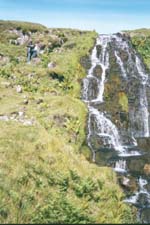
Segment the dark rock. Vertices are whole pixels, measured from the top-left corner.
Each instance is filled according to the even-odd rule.
[[[150,152],[150,138],[139,138],[137,139],[138,145],[139,147],[149,152]]]
[[[27,105],[29,101],[27,100],[29,99],[24,99],[23,103],[26,105]]]
[[[64,76],[60,74],[54,73],[56,72],[51,72],[50,75],[51,78],[54,79],[58,80],[59,82],[63,82],[64,80]]]
[[[39,99],[35,102],[38,104],[43,103],[43,99]]]
[[[55,62],[51,62],[49,63],[48,64],[48,68],[50,69],[56,67],[56,63]]]
[[[92,77],[93,78],[90,78],[88,89],[88,99],[91,100],[95,99],[97,97],[99,89],[98,88],[98,84],[96,78]]]
[[[102,72],[102,67],[100,65],[96,65],[96,67],[94,69],[93,73],[97,78],[101,78]]]
[[[132,158],[130,158],[127,162],[128,168],[131,172],[137,174],[138,173],[139,174],[143,174],[143,170],[145,163],[145,159],[140,157],[136,159]]]
[[[122,50],[118,53],[121,53],[119,55],[121,59],[123,62],[128,60],[128,56],[127,52],[126,52]]]
[[[148,223],[146,224],[150,223],[150,208],[146,208],[142,210],[141,213],[141,219],[142,221],[140,222],[144,223]]]
[[[148,201],[148,197],[146,193],[139,193],[138,200],[137,201],[138,205],[141,205],[142,207],[147,206],[149,202]]]
[[[101,138],[97,135],[94,135],[90,137],[90,142],[92,146],[93,146],[95,150],[99,150],[103,145],[104,144]]]
[[[5,56],[1,54],[0,55],[0,65],[4,65],[8,63],[9,63],[10,60],[9,57]]]
[[[149,183],[145,185],[145,189],[150,193],[150,183]]]
[[[131,177],[127,177],[123,176],[119,178],[119,181],[120,185],[128,191],[133,192],[137,190],[138,188],[138,186],[135,178]]]
[[[144,172],[146,175],[150,175],[150,164],[145,164],[144,167]]]
[[[87,72],[91,67],[91,63],[90,56],[83,56],[85,57],[81,57],[80,62],[80,63],[85,69]]]
[[[97,58],[101,57],[100,56],[101,50],[102,50],[102,46],[100,45],[96,45],[97,53]]]
[[[100,145],[102,146],[98,146],[100,147],[99,150],[96,151],[95,156],[95,160],[96,164],[99,164],[101,166],[110,166],[108,167],[112,166],[111,159],[117,156],[116,150],[115,152],[114,150],[110,148],[104,147],[104,145]]]

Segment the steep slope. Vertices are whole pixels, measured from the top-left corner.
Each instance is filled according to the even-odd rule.
[[[117,184],[115,173],[110,168],[102,167],[98,167],[87,160],[90,159],[90,152],[86,145],[86,136],[85,131],[87,112],[86,105],[80,100],[81,84],[82,78],[86,76],[85,71],[79,63],[81,57],[88,55],[95,41],[97,35],[95,32],[91,32],[67,29],[49,29],[37,24],[22,23],[6,21],[0,21],[0,28],[1,32],[0,37],[0,55],[1,59],[0,78],[0,166],[0,223],[7,223],[107,223],[129,223],[133,222],[134,217],[130,207],[121,201],[124,196],[121,190]],[[26,45],[31,37],[34,42],[38,41],[40,48],[39,57],[32,60],[31,64],[26,64]],[[86,158],[82,153],[85,152]]]

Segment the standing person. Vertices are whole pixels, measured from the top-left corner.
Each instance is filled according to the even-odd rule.
[[[34,46],[34,49],[33,47],[31,58],[37,57],[39,51],[39,47],[37,42]]]
[[[27,46],[27,62],[29,63],[32,57],[32,56],[34,49],[35,46],[32,42],[31,40]]]

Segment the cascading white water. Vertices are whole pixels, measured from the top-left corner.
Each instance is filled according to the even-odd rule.
[[[95,102],[103,102],[103,96],[105,84],[106,72],[106,71],[109,67],[109,55],[107,49],[108,44],[110,41],[110,36],[106,35],[102,35],[99,39],[99,42],[98,42],[102,47],[101,53],[98,62],[99,60],[98,65],[100,65],[102,69],[102,73],[101,78],[99,85],[99,90],[97,98],[92,101]]]
[[[101,36],[100,39],[100,43],[102,47],[102,50],[100,56],[99,63],[100,67],[101,65],[102,71],[101,79],[99,87],[99,91],[97,99],[97,101],[103,102],[103,99],[104,87],[106,75],[106,71],[109,67],[109,54],[107,50],[107,46],[110,41],[110,36]]]
[[[114,170],[118,172],[126,172],[126,160],[125,160],[119,159],[121,160],[116,161],[115,165]]]
[[[83,97],[84,101],[87,101],[88,99],[88,89],[90,80],[86,78],[84,79],[83,80]]]
[[[133,195],[129,198],[125,199],[124,202],[133,203],[131,204],[136,204],[138,201],[140,194],[145,194],[147,196],[147,200],[150,204],[150,193],[146,190],[144,186],[148,183],[146,180],[141,177],[138,179],[139,189],[139,191],[138,191]]]
[[[110,36],[104,35],[100,36],[102,37],[97,38],[96,44],[94,48],[93,49],[91,56],[91,61],[92,65],[88,72],[88,73],[87,77],[83,80],[83,99],[84,101],[88,101],[88,92],[89,82],[88,82],[90,78],[96,79],[99,85],[98,86],[98,94],[97,98],[90,100],[93,102],[103,102],[104,84],[105,83],[106,71],[108,69],[109,65],[109,55],[107,51],[107,46],[110,40]],[[95,68],[97,65],[101,66],[102,70],[102,72],[101,79],[96,78],[93,73]],[[102,47],[101,53],[99,59],[97,56],[97,51],[96,47],[97,45],[101,45]]]
[[[87,77],[83,79],[83,99],[85,102],[89,102],[89,98],[88,94],[90,81],[91,79],[95,79],[97,82],[98,84],[99,82],[99,81],[93,74],[94,68],[97,67],[95,66],[99,64],[99,59],[97,57],[97,52],[96,45],[99,44],[99,39],[97,39],[96,44],[92,51],[91,57],[90,57],[92,65],[88,72]]]
[[[121,36],[113,35],[113,39],[115,39],[116,45],[118,49],[123,51],[127,54],[128,58],[128,63],[127,68],[125,68],[124,63],[121,58],[118,54],[117,50],[114,51],[115,57],[116,57],[116,61],[120,67],[121,69],[121,75],[125,78],[127,78],[129,76],[135,77],[136,79],[140,79],[141,83],[141,85],[140,89],[139,96],[140,105],[138,111],[138,115],[137,119],[139,120],[140,128],[141,131],[138,132],[138,134],[136,134],[136,137],[148,137],[150,136],[149,125],[149,118],[148,105],[146,91],[146,87],[148,79],[148,74],[146,74],[141,64],[141,60],[140,59],[137,55],[135,51],[133,51],[135,59],[135,61],[133,58],[131,54],[130,47],[127,41],[124,40]],[[128,70],[128,66],[130,69],[130,71],[132,71],[131,75]],[[138,75],[135,75],[135,70],[137,71],[136,74]]]
[[[126,78],[127,76],[123,63],[117,52],[115,50],[115,56],[117,60],[117,62],[119,65],[121,69],[123,77]]]
[[[130,167],[133,157],[137,157],[139,159],[141,154],[139,151],[138,146],[137,137],[150,137],[149,124],[149,117],[147,92],[146,89],[148,85],[148,76],[145,72],[145,69],[139,57],[127,40],[127,39],[120,35],[100,35],[92,52],[91,59],[91,67],[88,72],[87,76],[83,81],[83,100],[87,103],[89,112],[88,123],[88,131],[87,142],[93,154],[93,162],[98,161],[97,152],[100,152],[100,156],[104,157],[104,163],[106,158],[103,155],[108,148],[117,150],[115,151],[117,152],[111,151],[106,152],[108,157],[110,153],[110,162],[108,162],[108,158],[106,157],[107,163],[113,163],[113,167],[116,172],[123,173],[128,177],[129,173],[132,177],[132,167]],[[109,73],[110,71],[110,76],[120,76],[121,83],[120,87],[130,100],[131,99],[129,107],[129,120],[124,122],[129,122],[127,129],[122,125],[120,110],[114,110],[112,118],[114,118],[115,113],[117,114],[115,123],[119,124],[120,131],[117,127],[110,119],[112,117],[103,112],[105,108],[104,96],[105,88],[105,84],[109,79]],[[123,201],[134,204],[140,207],[144,203],[144,207],[150,207],[150,193],[148,192],[147,181],[141,177],[136,181],[139,187],[133,195],[129,198]],[[105,148],[100,151],[102,143]],[[126,179],[130,182],[130,177]],[[102,48],[98,48],[99,44]],[[100,74],[96,73],[100,70]],[[107,73],[107,79],[106,80],[106,72]],[[112,59],[113,57],[113,61],[109,61]],[[128,83],[129,85],[129,91],[128,88]],[[96,50],[99,49],[99,52]]]
[[[92,149],[90,142],[90,137],[92,132],[90,122],[91,124],[91,115],[93,115],[96,121],[99,131],[97,135],[105,140],[107,140],[107,144],[115,149],[119,151],[120,156],[141,155],[136,151],[127,151],[126,146],[123,146],[119,132],[117,128],[103,113],[96,109],[94,105],[91,108],[90,104],[96,104],[94,103],[100,104],[105,100],[103,100],[106,78],[106,70],[109,69],[109,45],[113,46],[114,55],[116,58],[116,63],[120,66],[121,72],[121,76],[127,80],[128,80],[129,76],[134,77],[141,81],[141,85],[139,89],[139,107],[137,108],[138,112],[136,115],[138,119],[139,129],[138,134],[141,138],[141,136],[148,137],[149,135],[149,116],[147,99],[146,94],[147,74],[145,74],[139,58],[133,50],[131,51],[128,43],[123,37],[119,35],[100,35],[97,39],[95,47],[93,49],[91,56],[91,67],[88,72],[87,77],[83,81],[83,100],[89,105],[88,110],[89,108],[88,133],[88,139],[89,145]],[[99,77],[95,76],[94,71],[95,67],[100,65],[102,72]],[[128,60],[125,65],[121,55],[121,50],[125,54]],[[93,93],[89,87],[94,88],[96,84],[98,90]],[[136,141],[134,138],[135,133],[131,130],[133,142],[134,146]],[[101,50],[98,56],[97,47],[99,45],[101,46]],[[90,86],[92,81],[94,83]],[[135,120],[133,117],[133,122]],[[134,53],[134,58],[133,55],[133,51]],[[137,74],[135,77],[135,73]]]
[[[104,113],[100,112],[95,108],[93,107],[89,107],[89,116],[90,118],[92,114],[93,115],[96,121],[97,127],[97,135],[101,137],[107,137],[107,142],[109,145],[117,150],[122,153],[124,150],[124,149],[121,144],[119,134],[117,129],[115,125],[108,119],[104,116]]]
[[[98,38],[97,39],[96,44],[94,48],[93,49],[91,56],[91,61],[92,65],[88,72],[88,73],[87,77],[83,80],[83,100],[89,104],[94,102],[101,103],[103,102],[103,98],[105,83],[106,75],[106,71],[109,67],[109,53],[107,49],[109,41],[110,43],[112,37],[109,35],[102,35]],[[96,108],[88,106],[89,111],[88,130],[88,144],[91,149],[92,149],[93,153],[93,161],[95,160],[94,151],[92,148],[90,141],[91,131],[91,115],[93,115],[94,116],[97,123],[98,129],[99,130],[98,134],[101,138],[105,136],[105,140],[107,135],[107,144],[115,149],[121,153],[125,153],[125,150],[121,143],[121,139],[119,135],[118,131],[116,127],[110,120],[105,117],[103,113],[99,112]],[[97,81],[98,85],[98,93],[96,98],[91,100],[89,100],[88,92],[89,86],[91,79],[95,79]],[[94,70],[97,65],[101,66],[102,70],[101,78],[100,80],[96,77],[94,75]],[[101,44],[101,52],[99,58],[97,56],[97,50],[96,46]]]
[[[140,99],[141,111],[141,115],[143,123],[143,127],[144,137],[149,137],[149,118],[148,105],[146,91],[146,86],[148,79],[148,75],[144,73],[143,68],[142,68],[140,60],[138,56],[136,56],[136,66],[139,74],[142,80],[142,87],[140,93]]]

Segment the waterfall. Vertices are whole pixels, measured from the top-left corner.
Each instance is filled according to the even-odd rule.
[[[143,123],[143,127],[144,137],[149,137],[149,118],[148,105],[146,93],[146,86],[148,79],[148,75],[144,73],[143,68],[142,68],[140,60],[138,56],[136,56],[136,64],[139,75],[140,76],[142,81],[141,82],[140,98],[141,114],[142,119]]]
[[[83,80],[83,100],[87,103],[88,103],[89,114],[88,125],[88,135],[87,139],[89,147],[92,149],[93,155],[93,162],[95,159],[95,152],[90,142],[90,138],[92,134],[91,127],[91,116],[93,115],[96,121],[97,126],[98,130],[97,134],[100,138],[105,139],[105,141],[109,146],[110,147],[115,149],[121,153],[123,153],[124,149],[121,143],[121,139],[118,132],[117,128],[109,119],[104,116],[104,113],[100,112],[95,108],[90,106],[90,103],[100,103],[100,105],[103,101],[103,97],[105,85],[106,75],[106,71],[109,67],[109,53],[107,49],[108,45],[111,41],[111,36],[107,35],[101,35],[101,36],[97,38],[96,44],[92,51],[91,58],[90,56],[91,62],[91,67],[88,71],[87,77]],[[94,81],[92,80],[96,81],[98,88],[98,92],[96,98],[91,98],[92,94],[90,89],[89,91],[90,83]],[[101,66],[102,72],[101,77],[99,80],[94,74],[94,69],[95,69],[97,65]],[[101,45],[101,51],[99,56],[98,58],[97,49],[97,45]]]
[[[126,78],[127,76],[123,63],[117,52],[115,50],[115,56],[117,60],[117,62],[119,65],[121,69],[123,77]]]
[[[146,88],[148,81],[148,74],[146,74],[145,69],[143,66],[141,61],[134,49],[129,45],[128,41],[127,41],[120,36],[114,35],[113,34],[113,38],[115,41],[115,48],[114,54],[116,58],[116,61],[120,67],[122,77],[127,78],[125,79],[130,79],[130,77],[135,77],[140,83],[141,84],[139,90],[139,105],[136,114],[132,115],[131,123],[136,123],[135,119],[138,120],[139,126],[139,131],[134,131],[136,137],[148,137],[150,136],[149,127],[149,118],[148,105],[146,93]],[[117,52],[121,51],[125,52],[128,57],[128,58],[127,62],[123,62],[123,61]],[[133,127],[135,126],[134,124]]]
[[[146,93],[150,94],[147,90],[149,79],[142,61],[126,37],[120,34],[115,34],[111,35],[100,35],[97,39],[90,58],[91,62],[91,67],[88,71],[87,75],[83,80],[83,100],[87,105],[89,113],[88,118],[88,129],[87,142],[93,154],[93,162],[99,163],[103,165],[112,166],[114,170],[119,173],[119,176],[124,176],[128,184],[123,184],[125,188],[129,189],[129,196],[124,201],[135,205],[138,209],[139,214],[145,209],[149,209],[150,205],[150,196],[147,176],[141,170],[141,165],[140,160],[147,157],[146,153],[142,154],[142,149],[139,149],[137,138],[144,138],[150,136],[149,123],[149,100]],[[132,187],[132,183],[138,187],[131,195],[130,183]],[[135,175],[140,167],[139,175],[135,179]],[[135,157],[139,163],[135,163],[135,167],[131,164],[135,162]],[[122,105],[127,103],[127,111]]]
[[[91,62],[91,67],[88,71],[87,75],[83,80],[83,100],[87,105],[89,113],[87,130],[88,128],[87,142],[92,152],[93,162],[104,165],[113,167],[114,171],[118,172],[120,177],[123,176],[127,183],[122,183],[125,190],[129,189],[129,196],[123,201],[136,205],[138,210],[140,216],[144,209],[149,209],[150,205],[150,196],[147,176],[141,169],[140,159],[143,164],[143,158],[147,157],[146,153],[142,154],[142,149],[138,145],[138,138],[150,137],[149,122],[149,100],[146,93],[150,94],[147,90],[149,79],[142,61],[132,46],[127,38],[120,34],[114,34],[112,35],[100,35],[97,39],[90,58]],[[122,105],[127,103],[127,111]],[[132,191],[130,188],[134,188],[134,184],[136,187],[132,195]],[[131,162],[135,162],[135,169]],[[140,168],[139,174],[135,176],[138,172]],[[137,162],[133,160],[136,158]]]
[[[110,147],[114,148],[120,152],[122,152],[124,150],[122,144],[121,146],[120,137],[118,131],[116,127],[110,120],[105,117],[103,112],[99,112],[96,108],[92,107],[89,107],[89,116],[90,118],[92,114],[93,115],[97,125],[96,134],[100,137],[105,139],[107,143]]]
[[[126,172],[126,160],[119,159],[121,160],[116,161],[114,170],[118,172]]]
[[[139,196],[141,195],[145,195],[147,196],[147,200],[150,205],[150,193],[146,190],[144,186],[148,184],[147,180],[146,180],[141,177],[139,177],[138,181],[139,189],[140,190],[136,191],[136,193],[130,197],[124,200],[124,202],[126,202],[134,204],[138,204]]]
[[[98,94],[96,98],[91,100],[93,102],[103,102],[104,84],[105,83],[106,71],[108,69],[109,65],[109,55],[107,51],[107,47],[110,40],[110,37],[106,35],[103,35],[97,39],[95,47],[93,49],[91,57],[91,61],[92,65],[88,72],[88,73],[87,77],[83,80],[83,99],[86,103],[89,99],[88,93],[89,91],[88,89],[89,85],[89,81],[92,79],[96,80],[98,84]],[[94,76],[94,70],[97,65],[101,66],[102,70],[102,73],[100,81],[97,77]],[[96,47],[97,45],[101,45],[102,47],[101,53],[99,59],[97,56],[97,51]]]
[[[128,151],[128,147],[123,145],[122,138],[120,132],[117,127],[109,118],[111,118],[111,115],[106,116],[103,111],[104,110],[101,106],[105,101],[104,96],[105,88],[105,84],[109,78],[110,62],[110,51],[112,51],[116,61],[116,63],[120,69],[120,75],[124,82],[132,82],[133,78],[137,83],[138,99],[137,99],[135,108],[131,108],[129,112],[129,117],[131,126],[130,131],[130,139],[133,143],[132,145],[136,146],[137,144],[135,138],[140,137],[149,137],[149,118],[148,103],[146,94],[146,90],[148,78],[142,63],[135,51],[129,44],[128,40],[121,35],[114,34],[112,35],[100,35],[97,39],[90,58],[91,60],[91,67],[88,71],[87,77],[83,79],[83,99],[88,105],[89,114],[88,125],[88,136],[87,138],[89,147],[91,148],[94,155],[95,155],[94,147],[90,144],[90,139],[94,132],[91,124],[95,121],[96,125],[96,129],[95,133],[99,139],[103,140],[104,145],[110,148],[117,150],[120,156],[140,155],[139,152],[130,150],[130,152]],[[94,71],[98,65],[101,69],[101,74],[96,75]],[[97,47],[100,46],[100,50],[101,51],[97,52]],[[108,75],[106,80],[106,71]],[[132,91],[130,88],[131,95],[132,97]],[[95,156],[93,156],[94,161]]]

